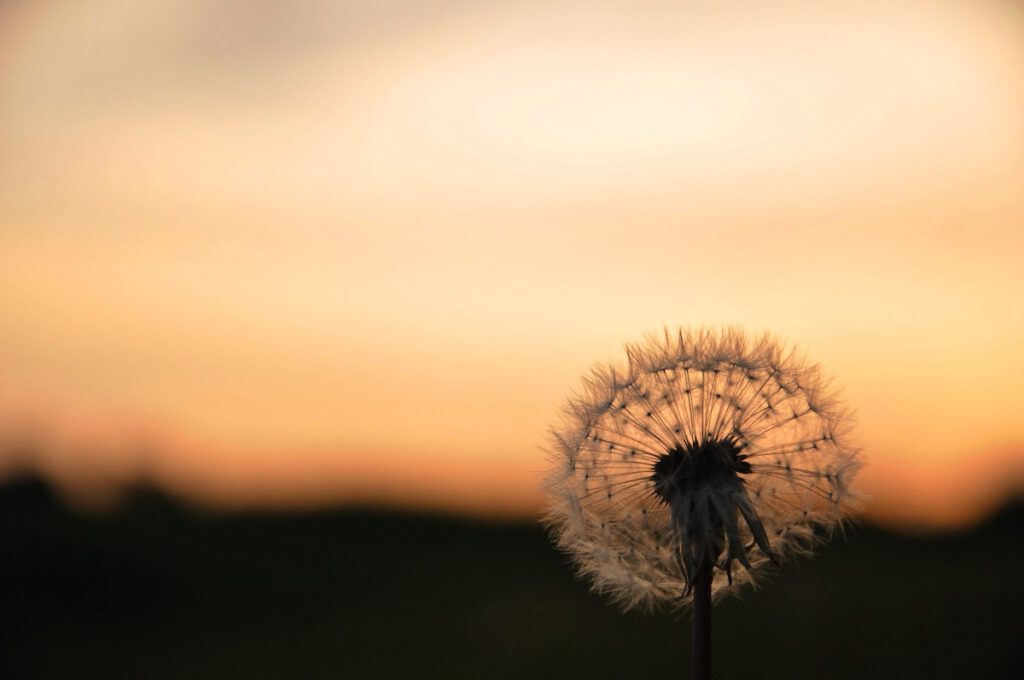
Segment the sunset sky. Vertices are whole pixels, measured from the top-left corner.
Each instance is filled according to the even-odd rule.
[[[182,497],[217,506],[371,503],[491,515],[529,516],[539,508],[546,430],[592,363],[622,359],[621,345],[664,326],[737,324],[790,340],[834,377],[858,415],[868,518],[902,527],[953,527],[976,520],[1024,487],[1024,10],[1013,2],[828,3],[570,2],[203,2],[196,0],[42,0],[0,3],[0,441],[0,474],[38,468],[78,502],[101,504],[125,482],[145,478]]]

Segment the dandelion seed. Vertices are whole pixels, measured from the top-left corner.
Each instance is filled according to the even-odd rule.
[[[732,592],[753,580],[763,565],[810,551],[812,546],[841,524],[856,497],[848,484],[860,466],[856,449],[848,443],[849,418],[817,366],[801,360],[768,335],[752,339],[736,328],[717,332],[703,329],[666,332],[626,347],[627,367],[597,367],[584,381],[583,391],[569,399],[562,423],[552,431],[552,470],[545,483],[551,502],[547,519],[559,547],[568,552],[596,588],[626,608],[668,603],[681,608],[693,601],[695,665],[708,646],[710,598]],[[708,677],[709,669],[695,666],[695,677]],[[616,449],[630,452],[628,457],[612,454]]]

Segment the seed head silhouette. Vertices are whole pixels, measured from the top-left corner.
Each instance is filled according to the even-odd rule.
[[[850,418],[817,366],[806,362],[769,335],[751,338],[736,328],[667,331],[626,347],[627,365],[597,367],[583,381],[583,389],[568,400],[561,423],[552,430],[551,467],[544,486],[551,501],[546,519],[559,547],[571,555],[583,576],[625,608],[665,603],[684,608],[703,570],[707,584],[697,587],[719,596],[755,579],[762,565],[808,551],[841,524],[857,497],[849,484],[860,466],[857,450],[848,441]]]

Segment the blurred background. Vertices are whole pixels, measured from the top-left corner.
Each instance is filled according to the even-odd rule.
[[[834,3],[549,2],[7,0],[0,3],[0,627],[11,630],[0,650],[12,677],[626,677],[679,677],[687,671],[686,616],[618,613],[579,583],[538,527],[546,434],[566,396],[593,363],[622,359],[621,344],[667,325],[733,324],[776,333],[822,364],[858,414],[866,504],[858,528],[813,559],[785,567],[763,588],[717,609],[715,656],[721,677],[1017,677],[1019,672],[1024,454],[1024,126],[1024,6],[1010,0]]]

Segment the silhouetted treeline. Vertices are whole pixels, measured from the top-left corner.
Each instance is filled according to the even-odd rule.
[[[634,678],[683,678],[688,667],[688,621],[678,614],[621,613],[587,590],[537,526],[493,524],[347,510],[285,514],[209,515],[186,509],[152,490],[138,489],[118,513],[82,516],[63,507],[41,481],[25,480],[0,489],[0,678]],[[1017,678],[1021,675],[1024,589],[1019,572],[1024,564],[1024,509],[1018,503],[970,534],[911,539],[864,526],[822,548],[817,558],[789,563],[760,589],[716,606],[713,625],[715,678]]]

